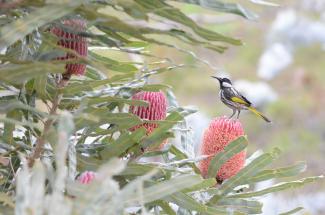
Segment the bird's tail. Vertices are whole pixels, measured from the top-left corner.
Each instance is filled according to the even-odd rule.
[[[253,107],[248,107],[248,111],[249,110],[266,121],[266,122],[271,123],[271,121],[260,112]]]

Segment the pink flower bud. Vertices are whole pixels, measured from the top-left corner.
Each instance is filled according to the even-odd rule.
[[[71,30],[69,31],[59,27],[55,27],[51,29],[51,32],[56,35],[59,39],[58,44],[59,45],[65,48],[73,50],[81,56],[87,57],[88,53],[88,43],[86,38],[77,34],[79,32],[85,31],[86,27],[86,22],[81,19],[69,19],[64,21],[61,23]],[[66,64],[66,71],[63,75],[63,79],[69,80],[72,75],[84,75],[86,67],[85,64],[76,63]],[[58,58],[59,60],[63,60],[74,59],[78,57],[71,53],[67,53],[66,56]],[[77,33],[69,32],[74,31]]]
[[[96,177],[96,173],[91,171],[86,171],[84,172],[79,176],[77,180],[81,183],[84,184],[88,184],[93,181]]]
[[[205,131],[203,138],[203,142],[201,143],[200,152],[203,155],[215,155],[220,152],[224,150],[225,146],[229,144],[232,141],[236,139],[240,136],[244,135],[244,131],[241,123],[237,120],[233,120],[222,117],[220,118],[216,118],[211,122],[209,126]],[[217,173],[216,178],[218,181],[222,181],[231,177],[238,173],[243,167],[245,162],[246,155],[246,151],[242,151],[234,156],[223,165]],[[206,177],[210,163],[213,157],[213,156],[199,162],[199,167],[203,176]]]

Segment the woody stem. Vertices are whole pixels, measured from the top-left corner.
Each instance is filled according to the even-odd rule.
[[[45,140],[54,121],[54,116],[55,116],[62,97],[62,93],[61,95],[58,91],[54,96],[53,100],[52,105],[49,111],[49,118],[45,121],[42,135],[37,138],[34,150],[33,151],[27,159],[28,165],[30,168],[32,167],[36,159],[40,158],[42,153],[44,149],[44,145],[46,144],[46,140]],[[61,88],[63,85],[63,79],[57,84],[58,88]]]

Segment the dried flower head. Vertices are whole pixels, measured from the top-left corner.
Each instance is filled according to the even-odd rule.
[[[70,49],[76,52],[79,56],[87,57],[88,53],[88,44],[87,39],[78,33],[85,31],[86,27],[86,22],[82,19],[69,19],[62,22],[62,23],[67,29],[60,27],[53,27],[50,31],[54,34],[59,38],[58,45],[59,45],[65,48]],[[63,75],[63,79],[68,80],[70,79],[71,75],[84,75],[86,67],[86,64],[76,63],[70,63],[66,65],[66,71]],[[60,60],[76,59],[78,57],[72,53],[68,53],[63,57],[57,58]]]

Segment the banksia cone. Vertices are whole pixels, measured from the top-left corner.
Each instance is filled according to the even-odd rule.
[[[163,120],[166,118],[167,110],[167,101],[166,97],[164,93],[160,91],[158,92],[147,92],[143,91],[143,92],[136,93],[136,94],[132,96],[132,100],[142,100],[147,102],[150,104],[146,107],[136,106],[131,106],[130,108],[130,112],[138,116],[142,119],[149,120]],[[144,127],[147,131],[147,135],[149,135],[154,129],[158,127],[158,124],[154,123],[145,123],[143,124],[130,129],[134,130],[140,127]],[[159,148],[162,148],[166,142],[165,140],[160,146]]]
[[[217,118],[212,121],[209,126],[205,131],[201,145],[200,152],[203,155],[214,155],[224,150],[225,146],[229,144],[232,141],[236,139],[240,136],[244,135],[244,131],[240,122],[222,117],[221,118]],[[239,172],[243,167],[245,162],[246,152],[247,151],[243,151],[235,155],[222,166],[218,172],[216,176],[217,181],[220,182],[233,176]],[[204,178],[207,174],[209,165],[213,157],[213,156],[199,162],[199,167]]]
[[[78,178],[78,181],[83,184],[88,184],[93,181],[96,177],[96,173],[91,171],[87,171],[83,172]]]
[[[85,31],[86,27],[86,22],[81,19],[70,19],[68,20],[64,20],[63,23],[69,30],[64,29],[59,27],[55,27],[51,29],[52,33],[59,37],[58,45],[59,45],[65,48],[73,50],[81,56],[86,57],[88,53],[88,45],[86,37],[81,36],[76,33],[73,33],[70,31],[79,32]],[[76,63],[66,64],[66,71],[63,75],[63,79],[68,80],[70,79],[71,75],[84,75],[86,67],[85,64]],[[74,59],[78,57],[71,53],[67,53],[66,56],[58,58],[59,60],[63,60]]]

